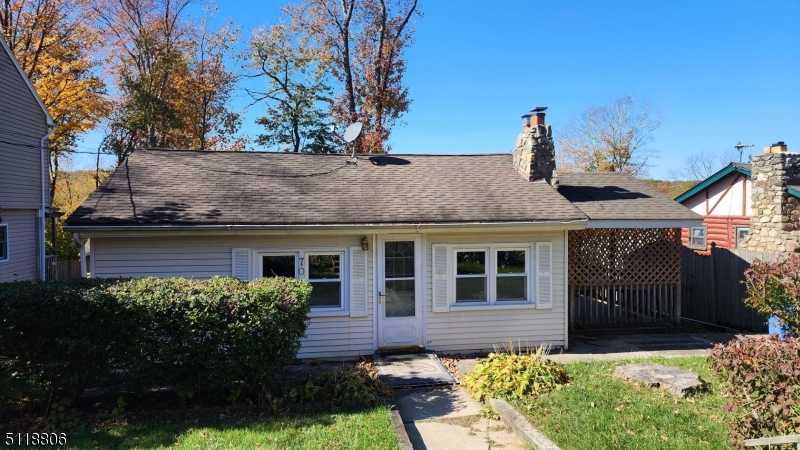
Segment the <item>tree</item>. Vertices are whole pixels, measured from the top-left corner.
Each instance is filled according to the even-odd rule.
[[[0,30],[23,70],[30,80],[56,124],[56,129],[49,139],[49,152],[52,199],[60,172],[59,166],[74,148],[78,136],[94,128],[110,111],[111,103],[106,96],[104,83],[94,71],[96,54],[100,45],[99,32],[88,24],[86,14],[79,0],[3,0],[0,4]]]
[[[330,102],[330,89],[325,82],[325,68],[320,48],[309,45],[309,39],[301,34],[298,29],[290,25],[280,24],[256,30],[249,44],[253,69],[257,71],[257,77],[267,77],[267,90],[263,92],[249,91],[254,100],[268,102],[267,114],[257,119],[256,123],[265,127],[266,133],[259,135],[257,143],[269,147],[282,147],[293,152],[306,151],[318,153],[331,153],[336,151],[336,145],[326,115],[319,107],[320,102]]]
[[[699,181],[706,179],[732,162],[737,161],[739,156],[735,149],[716,151],[702,151],[698,153],[690,155],[684,158],[684,165],[681,169],[673,171],[670,174],[673,179]]]
[[[659,111],[654,111],[648,101],[638,102],[633,95],[623,95],[612,99],[607,105],[589,107],[579,116],[573,119],[565,129],[556,152],[560,167],[573,170],[611,172],[624,171],[638,177],[644,176],[649,166],[649,161],[657,152],[648,146],[653,140],[653,133],[664,123]]]
[[[235,150],[241,148],[241,140],[233,139],[240,125],[240,116],[227,109],[237,78],[225,68],[225,57],[238,37],[238,31],[227,25],[215,31],[209,31],[206,20],[195,26],[185,16],[185,10],[191,0],[90,0],[97,24],[107,30],[111,50],[107,59],[120,94],[103,146],[109,152],[116,154],[119,163],[135,148],[176,148],[210,150]]]
[[[422,17],[415,0],[306,0],[299,5],[291,5],[284,10],[295,26],[307,33],[310,43],[324,50],[331,75],[339,84],[337,94],[329,110],[333,118],[340,126],[359,121],[365,126],[360,139],[354,143],[356,152],[382,153],[391,149],[386,145],[392,129],[411,104],[407,89],[402,83],[406,65],[404,51],[412,43],[415,30],[413,18]]]

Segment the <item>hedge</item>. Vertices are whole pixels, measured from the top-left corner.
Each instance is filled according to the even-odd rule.
[[[0,412],[33,403],[77,398],[86,387],[99,386],[113,381],[115,372],[143,387],[176,386],[181,394],[187,397],[234,386],[251,388],[264,393],[275,371],[295,358],[306,329],[311,286],[303,280],[280,278],[261,279],[246,283],[230,278],[215,277],[207,281],[180,279],[86,279],[63,281],[0,283]]]
[[[710,359],[713,368],[723,382],[724,396],[731,399],[725,408],[733,413],[730,419],[732,442],[738,448],[742,448],[745,439],[794,434],[800,433],[800,342],[794,338],[781,339],[774,335],[766,337],[735,339],[725,344],[717,344],[711,352]]]

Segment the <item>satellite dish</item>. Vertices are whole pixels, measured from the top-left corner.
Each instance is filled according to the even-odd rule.
[[[343,137],[344,141],[348,144],[352,143],[356,139],[360,136],[362,129],[362,123],[358,122],[355,122],[348,127],[345,131]]]

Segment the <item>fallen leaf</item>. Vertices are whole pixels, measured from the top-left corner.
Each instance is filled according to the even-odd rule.
[[[616,407],[615,410],[616,411],[622,411],[623,407],[623,405],[620,405]]]
[[[676,408],[673,412],[673,414],[677,414],[676,415],[680,413],[680,409],[678,408]]]
[[[661,433],[660,437],[662,440],[667,441],[668,441],[668,439],[666,435],[662,434]]]
[[[629,434],[632,436],[634,436],[637,434],[632,430],[628,429],[627,432]]]
[[[595,402],[591,402],[590,405],[592,408],[595,408]]]
[[[693,403],[695,403],[695,399],[691,397],[687,397],[689,398],[686,398],[686,402]]]

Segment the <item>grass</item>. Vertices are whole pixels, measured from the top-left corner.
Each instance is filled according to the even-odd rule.
[[[516,407],[529,419],[532,424],[563,449],[726,449],[731,447],[722,407],[726,400],[720,397],[719,385],[704,357],[652,358],[624,361],[580,362],[566,365],[571,381],[567,389],[546,393],[526,403],[517,403]],[[680,367],[694,371],[706,385],[706,389],[686,399],[678,399],[665,392],[635,383],[626,382],[611,375],[618,365],[642,362],[654,363]]]
[[[364,410],[262,418],[242,416],[209,415],[143,424],[132,421],[119,425],[112,425],[94,433],[88,430],[68,433],[68,448],[73,449],[219,449],[223,448],[250,449],[332,449],[336,448],[359,449],[398,449],[398,438],[394,431],[388,407],[381,406]]]

